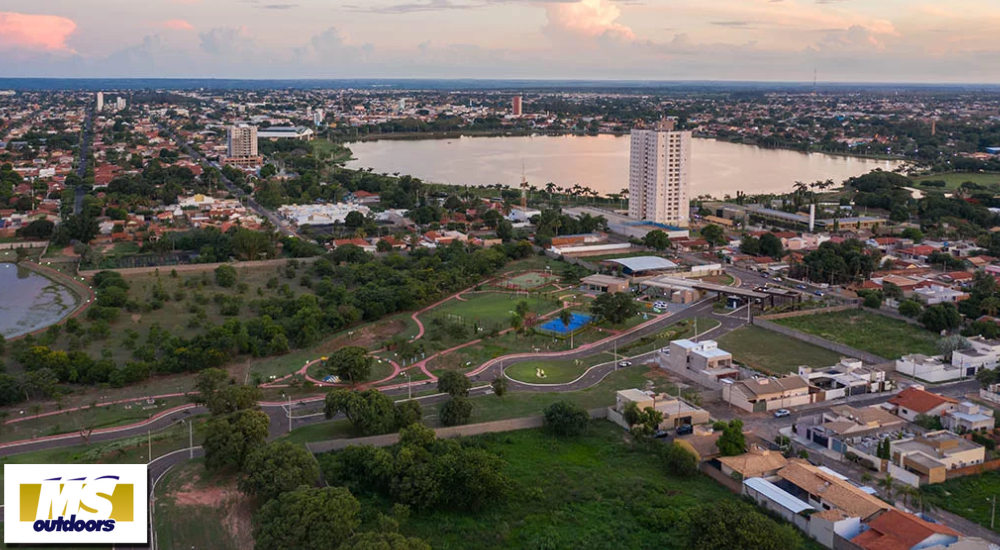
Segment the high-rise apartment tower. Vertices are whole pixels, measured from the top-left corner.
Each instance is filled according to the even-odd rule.
[[[687,227],[690,215],[689,210],[690,163],[692,136],[690,131],[675,131],[675,120],[665,119],[658,122],[654,128],[636,128],[631,131],[629,185],[629,217],[638,220],[643,220],[680,227]]]

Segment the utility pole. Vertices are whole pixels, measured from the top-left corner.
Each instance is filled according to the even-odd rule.
[[[291,397],[289,392],[288,399],[288,431],[291,432],[292,430],[292,410]]]
[[[189,427],[189,458],[193,460],[193,424],[191,419],[188,419],[187,423]]]
[[[152,462],[152,458],[151,439],[151,431],[147,429],[148,445],[148,459],[147,463],[148,463]]]
[[[996,499],[996,495],[994,494],[992,498],[991,522],[990,529],[993,530],[994,528],[995,521]]]

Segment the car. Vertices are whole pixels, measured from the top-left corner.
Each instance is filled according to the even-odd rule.
[[[774,417],[777,418],[782,418],[787,417],[791,415],[790,411],[786,409],[780,409],[776,411],[775,410]]]
[[[633,364],[629,361],[622,361],[617,365],[622,368],[633,366],[631,365]]]
[[[764,278],[768,278],[769,276],[770,275],[766,273],[762,273],[760,276]]]
[[[655,438],[663,438],[668,436],[669,434],[670,433],[664,430],[657,430],[654,435]]]
[[[795,286],[797,289],[804,290],[808,288],[806,286],[802,284],[799,284]]]
[[[824,295],[825,294],[821,291],[818,290],[814,292],[815,295],[819,297],[823,297]]]
[[[782,282],[782,278],[780,277],[775,277],[773,280],[776,282]]]
[[[656,301],[653,305],[654,308],[659,309],[665,309],[668,307],[667,306],[666,302],[660,301]]]
[[[684,424],[676,428],[676,436],[687,435],[693,433],[693,426],[689,424]]]

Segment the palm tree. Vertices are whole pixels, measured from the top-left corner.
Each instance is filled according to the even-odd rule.
[[[553,182],[549,182],[545,185],[545,189],[547,193],[547,194],[551,196],[555,191],[557,187]]]
[[[920,492],[918,488],[907,484],[905,484],[897,487],[898,493],[902,496],[905,507],[909,508],[911,498],[919,498]]]
[[[992,317],[996,315],[999,310],[1000,312],[1000,298],[994,296],[990,296],[982,300],[980,307],[981,311]]]
[[[895,481],[891,474],[887,473],[885,478],[879,480],[878,485],[883,488],[886,495],[887,500],[893,500],[893,494],[896,489]]]
[[[573,316],[569,309],[563,309],[560,313],[559,318],[564,326],[564,330],[568,330],[573,320]],[[574,333],[571,331],[571,349],[574,347],[573,342]]]

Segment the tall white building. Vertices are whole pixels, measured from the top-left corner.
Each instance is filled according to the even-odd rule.
[[[104,108],[104,96],[103,92],[99,91],[96,95],[96,112],[102,112]]]
[[[629,187],[629,217],[638,220],[644,220],[686,228],[689,222],[691,131],[675,131],[675,120],[665,119],[657,123],[654,129],[636,128],[631,131]]]
[[[258,156],[258,142],[257,127],[244,124],[232,126],[228,128],[228,157],[233,158],[241,158],[254,157]]]
[[[127,102],[125,98],[119,96],[116,100],[116,108],[119,112],[120,111],[125,109],[127,105]]]

